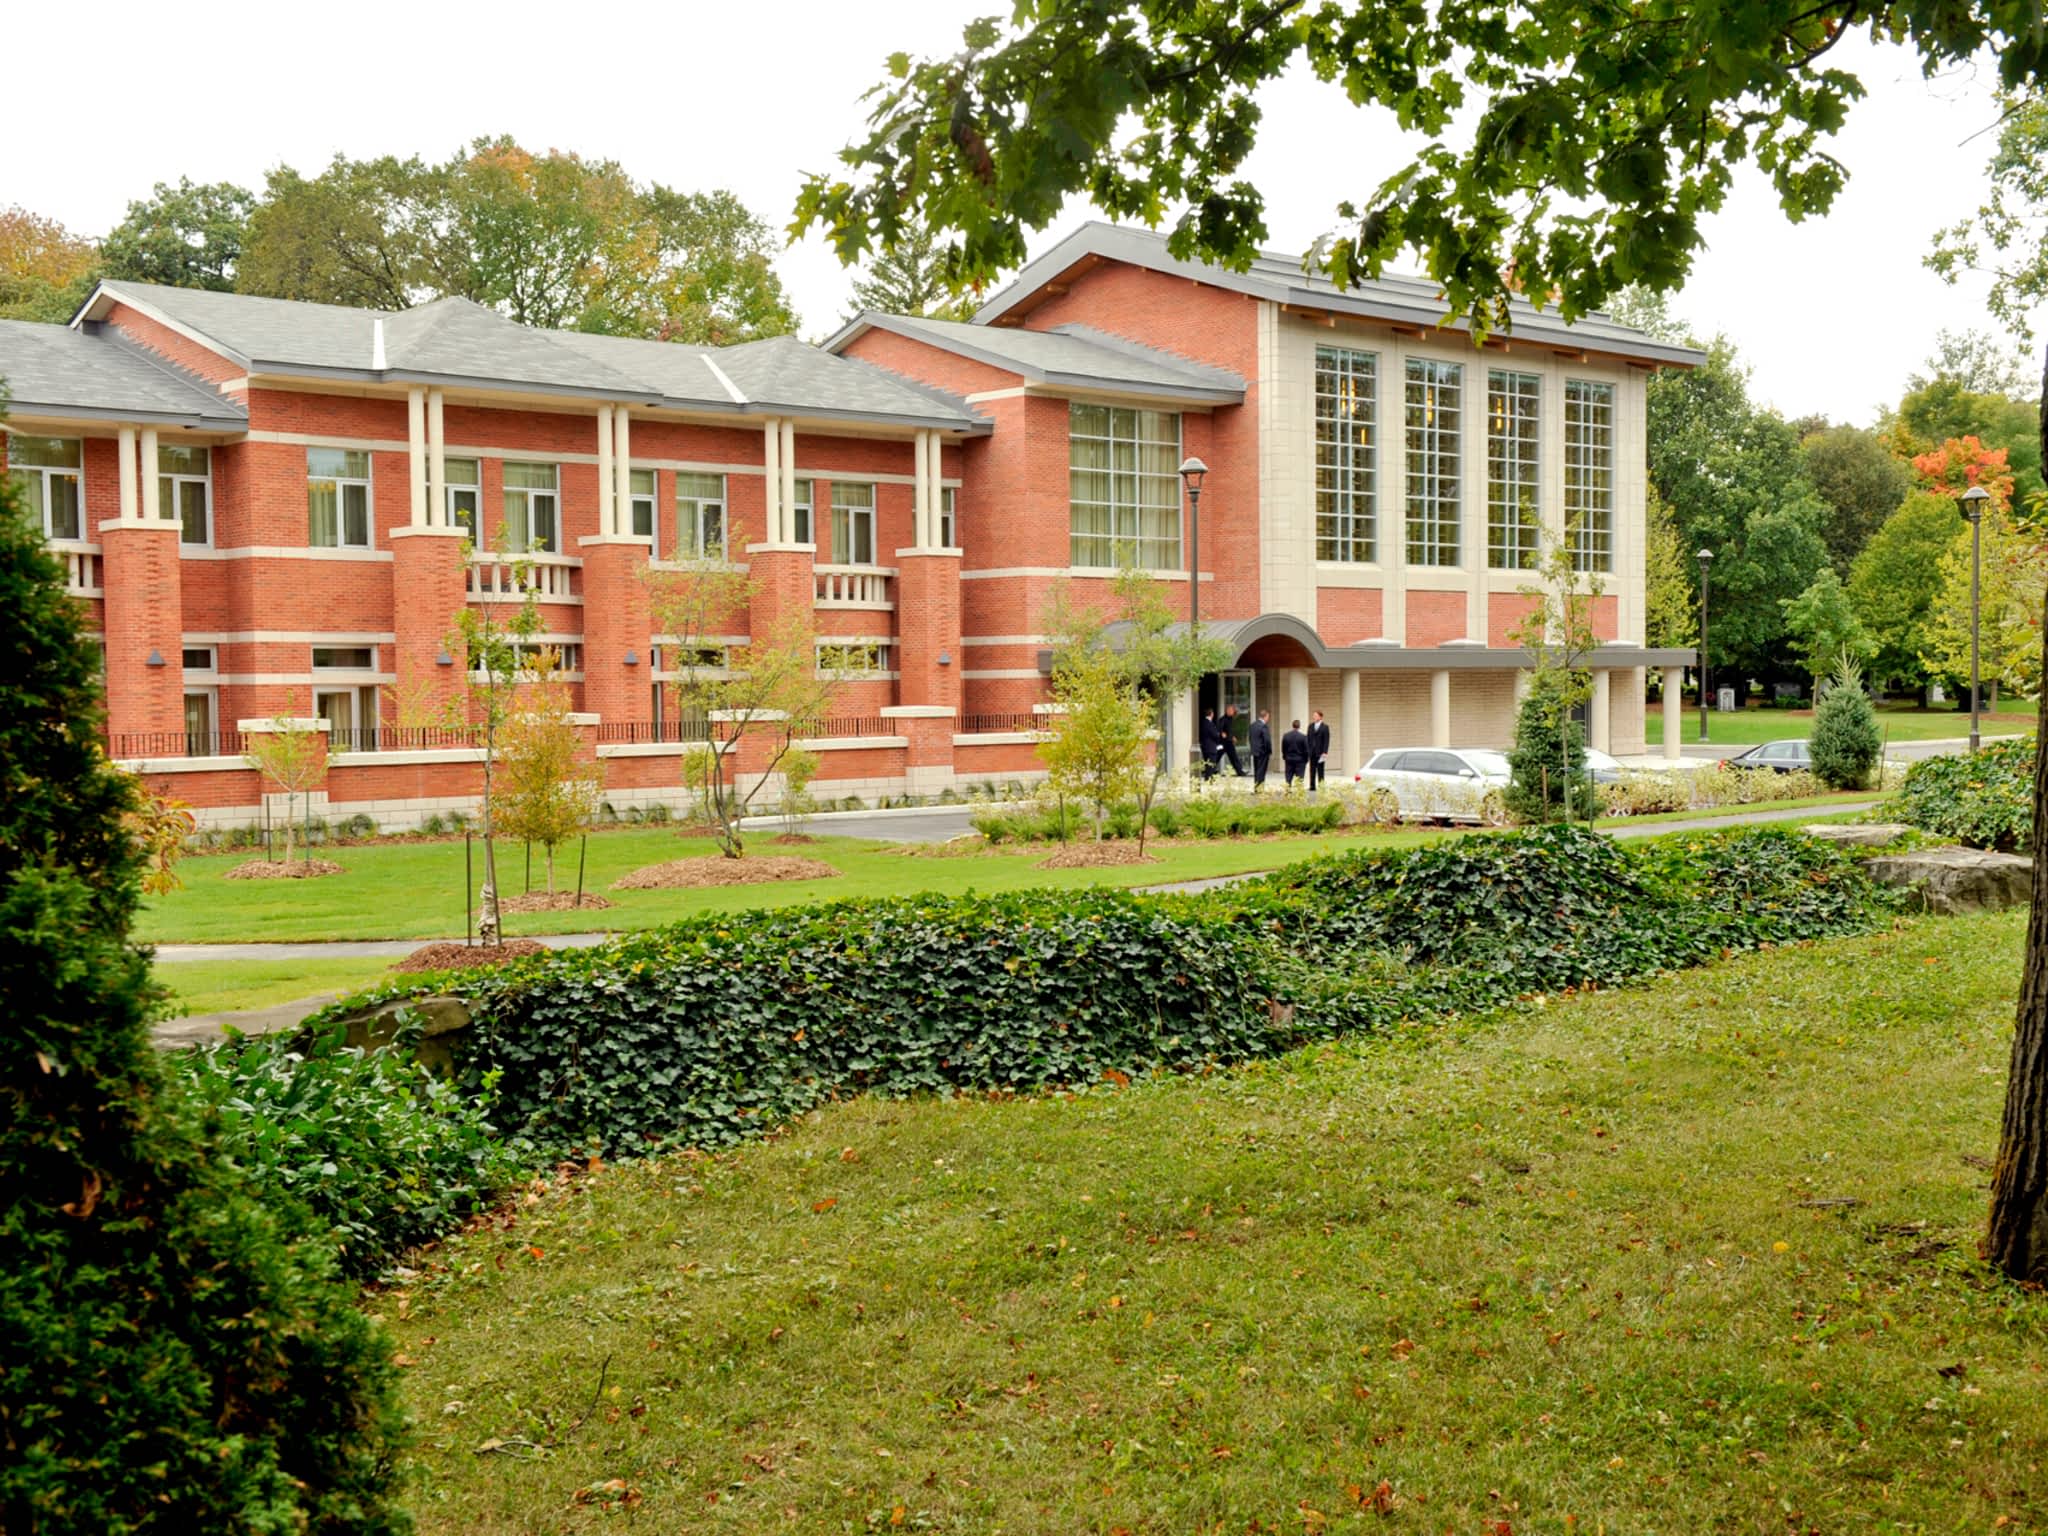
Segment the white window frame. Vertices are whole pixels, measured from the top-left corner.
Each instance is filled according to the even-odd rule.
[[[873,567],[878,565],[876,510],[877,488],[873,482],[835,481],[831,483],[831,559],[825,563],[842,566]],[[841,498],[846,492],[860,492],[866,495],[866,503],[844,502]],[[866,549],[865,557],[860,553],[864,534]]]
[[[1406,564],[1417,567],[1456,568],[1461,564],[1464,491],[1464,366],[1459,363],[1413,355],[1404,361],[1404,447],[1406,464],[1403,535]]]
[[[316,673],[355,674],[373,674],[377,671],[378,647],[373,644],[335,644],[310,647],[310,667]],[[318,654],[322,651],[361,651],[366,653],[367,661],[361,665],[340,663],[332,661],[322,662]]]
[[[200,686],[186,686],[183,691],[183,699],[186,706],[194,699],[204,700],[206,710],[205,730],[195,733],[190,728],[190,716],[186,716],[187,755],[193,755],[191,741],[196,736],[205,739],[210,746],[217,742],[219,731],[219,689],[217,685],[208,684]]]
[[[211,446],[197,444],[159,444],[159,506],[180,523],[180,544],[186,547],[209,548],[214,544],[213,514],[211,492]],[[203,538],[192,539],[184,522],[181,488],[190,485],[199,485],[205,529]],[[200,475],[164,471],[161,467],[164,455],[181,449],[198,451],[206,456],[206,472]]]
[[[628,468],[629,500],[627,532],[635,536],[646,537],[653,541],[653,554],[659,556],[659,510],[660,472],[655,468]],[[633,486],[643,474],[647,479],[649,488],[643,492]]]
[[[882,640],[822,639],[816,643],[816,669],[820,677],[840,679],[862,679],[885,678],[889,675],[890,642]]]
[[[1115,570],[1129,558],[1142,570],[1179,570],[1182,562],[1182,489],[1178,472],[1184,431],[1180,413],[1070,401],[1069,424],[1070,567],[1077,569]],[[1100,476],[1106,489],[1106,500],[1077,497],[1077,480],[1080,475]],[[1075,462],[1080,444],[1103,444],[1105,462],[1101,466]],[[1149,417],[1170,425],[1171,437],[1145,435],[1142,426]],[[1084,413],[1103,411],[1103,431],[1082,431]],[[1147,470],[1142,467],[1147,450],[1167,450],[1159,459],[1162,469]],[[1146,533],[1147,515],[1157,516],[1172,535]]]
[[[1367,565],[1377,560],[1378,461],[1377,457],[1378,355],[1368,350],[1318,345],[1315,350],[1314,414],[1316,557],[1318,561]]]
[[[308,447],[307,452],[308,499],[308,548],[374,548],[376,527],[372,455],[366,450],[328,449]],[[311,504],[312,486],[319,482],[331,482],[335,488],[335,539],[333,543],[315,543],[313,538]],[[315,456],[322,454],[346,455],[359,452],[364,460],[364,472],[361,476],[319,472],[314,467]],[[364,536],[361,540],[350,539],[349,534],[346,490],[359,487],[362,491]]]
[[[559,554],[562,534],[559,465],[553,462],[533,460],[507,460],[501,465],[504,472],[516,467],[548,470],[553,477],[552,487],[513,486],[507,479],[500,485],[508,552],[516,554],[546,553]],[[535,540],[536,509],[544,502],[551,526],[551,540],[537,544]],[[514,497],[524,498],[524,537],[516,544],[513,539],[512,501]]]
[[[956,487],[941,487],[938,526],[939,548],[958,548],[956,513]]]
[[[1503,368],[1489,368],[1487,378],[1486,428],[1487,564],[1490,569],[1529,571],[1537,566],[1541,539],[1541,454],[1543,377],[1539,374]]]
[[[181,660],[184,673],[188,676],[199,675],[215,675],[218,670],[218,649],[210,645],[198,646],[183,646]],[[204,661],[194,662],[191,658],[195,655],[203,656]]]
[[[697,559],[708,558],[729,559],[727,521],[727,478],[722,474],[679,471],[675,476],[675,529],[677,554],[682,558]],[[718,492],[715,497],[698,494],[686,487],[716,480]],[[708,521],[715,514],[717,538],[707,539]]]
[[[86,505],[83,438],[45,437],[27,434],[10,434],[8,439],[9,457],[7,473],[11,476],[36,477],[41,481],[39,495],[44,537],[52,542],[82,542],[87,540],[90,523]],[[20,463],[13,457],[15,444],[25,440],[77,443],[80,461],[77,466],[48,466]],[[67,478],[75,482],[78,530],[73,534],[59,534],[52,530],[50,517],[51,501],[49,481],[54,478]]]
[[[444,515],[448,527],[466,528],[473,545],[480,541],[481,514],[483,481],[481,459],[466,456],[444,458],[443,471]],[[474,479],[459,481],[452,478],[457,466],[467,466]],[[465,508],[460,499],[466,496],[470,504]]]
[[[810,544],[814,542],[812,537],[815,481],[809,478],[797,478],[794,483],[795,498],[791,510],[791,523],[795,542],[799,544]]]
[[[1581,572],[1608,574],[1614,570],[1616,439],[1616,388],[1611,381],[1567,378],[1564,393],[1564,520],[1570,537],[1573,568]]]

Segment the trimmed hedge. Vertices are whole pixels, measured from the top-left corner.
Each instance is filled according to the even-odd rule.
[[[1974,847],[2012,852],[2028,852],[2032,839],[2032,804],[2036,738],[2032,734],[1986,744],[1976,755],[1945,755],[1922,759],[1911,766],[1894,804],[1899,815],[1912,826]]]

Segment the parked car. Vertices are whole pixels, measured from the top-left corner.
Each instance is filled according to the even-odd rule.
[[[1590,776],[1596,784],[1619,783],[1623,775],[1622,765],[1607,753],[1587,747],[1584,751],[1585,763]]]
[[[1506,755],[1494,750],[1404,747],[1378,749],[1353,778],[1363,792],[1368,810],[1375,820],[1440,820],[1504,826],[1507,819],[1504,794],[1512,775]]]
[[[1739,769],[1789,773],[1797,771],[1811,771],[1812,765],[1808,741],[1804,739],[1789,739],[1758,744],[1741,753],[1722,760],[1723,766]]]

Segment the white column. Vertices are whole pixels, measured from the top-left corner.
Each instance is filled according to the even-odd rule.
[[[137,430],[131,427],[122,427],[118,433],[118,451],[119,517],[124,521],[134,520],[138,514],[137,447]]]
[[[796,480],[794,430],[793,422],[783,418],[779,424],[779,456],[781,499],[785,526],[784,542],[797,542],[794,515],[796,501],[795,484]],[[813,507],[812,514],[811,542],[815,543],[820,509]]]
[[[428,469],[428,517],[430,525],[454,526],[449,513],[446,489],[446,453],[444,395],[440,389],[428,389],[426,400],[426,414]],[[480,545],[484,535],[483,511],[480,504],[473,535]]]
[[[159,469],[158,434],[154,427],[144,427],[139,434],[138,469],[140,477],[140,515],[145,521],[155,522],[161,520],[166,514],[161,506]]]
[[[601,535],[611,532],[616,521],[613,510],[614,500],[614,411],[610,404],[600,404],[597,409],[597,432],[598,436],[597,463],[598,488],[597,527]]]
[[[919,550],[930,548],[933,542],[930,535],[928,452],[930,434],[921,430],[915,434],[914,442],[912,547]]]
[[[781,496],[780,437],[778,422],[770,418],[764,425],[764,542],[772,545],[789,542],[786,533],[787,512]]]
[[[424,527],[429,523],[426,472],[425,390],[417,387],[407,390],[408,421],[408,475],[409,521],[412,527]]]
[[[1683,668],[1667,667],[1662,669],[1662,701],[1664,722],[1663,743],[1663,755],[1666,761],[1675,762],[1681,759],[1682,701]]]
[[[1439,748],[1449,748],[1451,739],[1450,695],[1451,691],[1451,675],[1449,669],[1436,669],[1431,674],[1430,706],[1431,718],[1431,746]]]
[[[628,407],[622,404],[614,407],[613,418],[615,441],[613,470],[615,475],[610,525],[603,531],[616,535],[625,533],[630,525],[631,489],[630,414]]]
[[[1589,707],[1589,745],[1595,750],[1606,752],[1611,751],[1611,669],[1595,669],[1592,674],[1592,695]]]
[[[1176,773],[1188,767],[1192,758],[1195,736],[1193,695],[1191,690],[1177,692],[1169,707],[1167,755],[1162,765],[1168,773]]]
[[[1338,766],[1346,772],[1355,772],[1362,767],[1362,735],[1361,670],[1347,667],[1341,672],[1338,732]]]
[[[1291,668],[1282,672],[1286,701],[1286,719],[1290,723],[1297,720],[1301,722],[1301,728],[1306,732],[1309,721],[1309,683],[1307,669]]]
[[[942,501],[941,479],[942,469],[941,440],[937,430],[926,433],[926,548],[942,548],[940,532]]]

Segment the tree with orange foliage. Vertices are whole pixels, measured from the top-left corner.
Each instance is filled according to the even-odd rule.
[[[1999,510],[2010,508],[2015,483],[2006,448],[1987,449],[1976,436],[1948,439],[1937,449],[1914,457],[1911,462],[1918,487],[1957,498],[1970,487],[1981,484],[1989,492]]]

